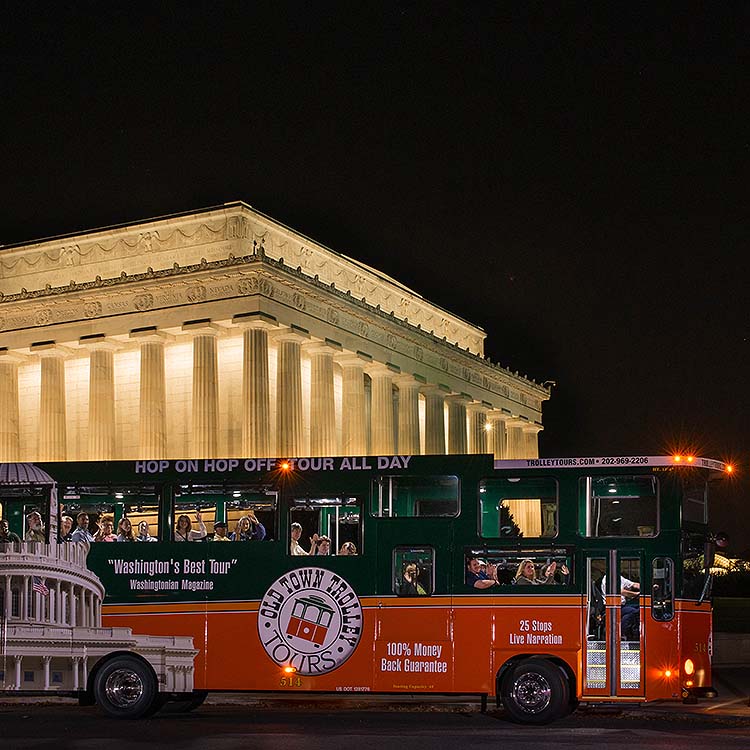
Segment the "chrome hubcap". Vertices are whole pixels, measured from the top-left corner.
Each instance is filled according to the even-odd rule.
[[[144,692],[144,685],[139,675],[128,669],[119,669],[112,672],[107,678],[105,684],[105,692],[108,699],[112,705],[121,708],[127,708],[132,706],[138,702]]]
[[[527,713],[536,714],[547,708],[551,700],[551,686],[545,677],[539,673],[529,672],[514,680],[511,691],[511,696],[516,705]]]

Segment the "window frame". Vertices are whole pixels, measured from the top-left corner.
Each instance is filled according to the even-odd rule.
[[[456,519],[461,516],[462,501],[462,476],[454,474],[378,474],[371,479],[369,496],[368,511],[370,517],[382,520],[411,519]],[[456,481],[456,495],[455,500],[456,504],[455,513],[448,515],[420,515],[414,514],[398,516],[392,515],[392,499],[389,504],[390,510],[389,515],[383,515],[384,504],[380,502],[375,503],[378,493],[377,488],[382,486],[380,481],[388,479],[417,479],[426,480],[432,478],[450,478]]]
[[[535,540],[551,541],[557,539],[560,534],[560,483],[557,477],[551,475],[537,476],[523,475],[511,477],[490,475],[479,479],[477,488],[478,532],[479,538],[490,540],[494,542],[506,542],[512,540]],[[555,534],[550,536],[488,536],[483,533],[483,521],[481,489],[482,483],[501,480],[510,481],[514,479],[523,480],[551,480],[555,487]]]

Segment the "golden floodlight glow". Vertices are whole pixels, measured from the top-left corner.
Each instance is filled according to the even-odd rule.
[[[486,422],[484,426],[484,430],[487,432],[488,432],[492,431],[492,425],[490,422]]]
[[[686,675],[691,675],[695,672],[695,667],[693,661],[689,658],[687,658],[684,663],[684,671]]]

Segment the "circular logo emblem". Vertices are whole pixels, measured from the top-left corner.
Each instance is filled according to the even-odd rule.
[[[258,629],[261,642],[267,654],[279,666],[294,666],[299,674],[305,676],[321,675],[337,669],[355,650],[360,640],[363,622],[361,604],[352,587],[340,575],[319,567],[305,567],[285,573],[271,585],[261,600],[258,618]]]

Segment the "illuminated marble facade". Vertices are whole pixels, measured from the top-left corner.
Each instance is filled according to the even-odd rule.
[[[484,331],[434,305],[386,275],[320,245],[240,202],[210,209],[0,249],[0,461],[11,461],[256,456],[493,452],[496,458],[536,457],[542,405],[549,389],[483,358]]]

